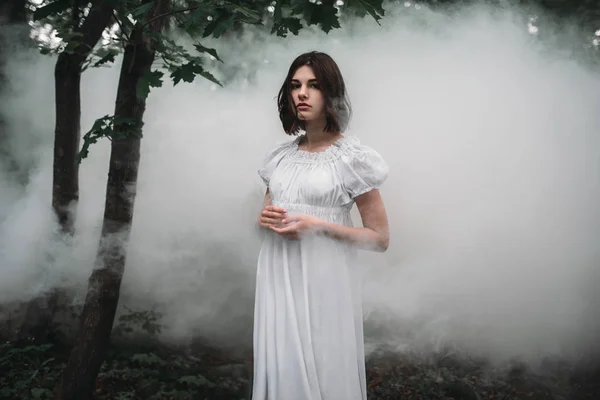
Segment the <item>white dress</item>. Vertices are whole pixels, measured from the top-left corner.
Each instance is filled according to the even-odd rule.
[[[320,235],[307,235],[298,240],[288,240],[271,231],[267,231],[258,257],[254,323],[254,369],[253,400],[363,400],[367,399],[360,286],[354,264],[355,249],[346,243]],[[301,137],[278,146],[269,152],[264,164],[258,171],[270,191],[272,204],[286,208],[289,214],[309,214],[334,223],[352,226],[350,213],[355,197],[379,187],[387,178],[388,167],[380,155],[371,148],[360,144],[358,138],[345,136],[322,152],[307,152],[297,148]]]

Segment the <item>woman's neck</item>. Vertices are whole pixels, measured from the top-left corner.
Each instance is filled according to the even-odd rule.
[[[340,132],[329,132],[325,131],[326,121],[324,118],[323,120],[306,122],[305,126],[306,136],[305,140],[304,140],[306,147],[311,148],[329,144],[342,136]]]

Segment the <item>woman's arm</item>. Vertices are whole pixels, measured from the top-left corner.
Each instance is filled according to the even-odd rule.
[[[367,249],[382,252],[386,251],[389,245],[389,229],[386,211],[380,194],[378,190],[373,190],[359,196],[355,200],[362,220],[363,228],[350,227],[323,221],[319,224],[321,229],[326,234],[337,239],[353,243]]]
[[[275,232],[286,235],[295,235],[307,231],[315,231],[322,234],[357,245],[362,248],[382,252],[386,251],[389,245],[389,230],[388,221],[385,208],[380,194],[378,190],[373,190],[357,197],[355,200],[361,216],[363,228],[348,227],[343,225],[327,222],[312,216],[302,215],[286,217],[282,222],[284,224],[291,224],[283,228],[275,227],[271,227]]]

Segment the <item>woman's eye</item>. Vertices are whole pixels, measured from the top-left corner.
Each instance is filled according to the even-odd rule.
[[[302,85],[298,83],[291,83],[290,86],[291,89],[295,90],[301,88]],[[319,89],[320,87],[318,83],[309,83],[307,86],[310,88]]]

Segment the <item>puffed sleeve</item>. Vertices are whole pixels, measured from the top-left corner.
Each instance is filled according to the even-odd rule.
[[[268,187],[270,179],[272,175],[279,163],[286,155],[290,147],[291,143],[288,141],[277,145],[270,149],[267,154],[263,161],[262,166],[258,170],[258,174]]]
[[[346,147],[342,159],[342,177],[346,191],[348,192],[351,198],[355,198],[374,189],[379,189],[388,177],[389,169],[388,165],[380,154],[372,148],[361,144],[355,140]]]

